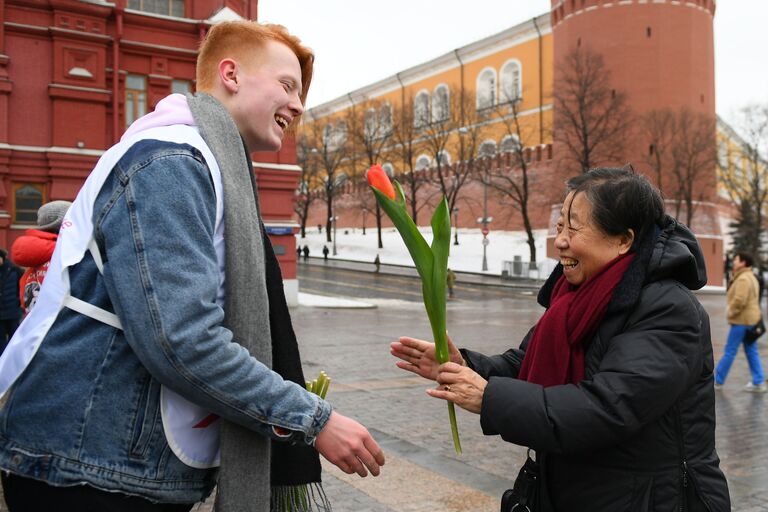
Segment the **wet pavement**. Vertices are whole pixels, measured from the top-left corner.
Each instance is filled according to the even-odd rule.
[[[364,423],[384,449],[388,460],[379,478],[350,476],[325,463],[324,484],[336,512],[433,512],[437,510],[463,512],[498,510],[499,496],[509,487],[525,455],[524,449],[481,434],[478,416],[456,408],[463,453],[454,453],[445,403],[426,396],[427,382],[396,368],[388,346],[399,334],[431,338],[429,325],[419,297],[396,298],[381,291],[382,281],[358,295],[378,306],[371,309],[333,309],[299,306],[292,311],[307,379],[324,370],[333,378],[328,396],[335,409]],[[734,511],[768,512],[768,468],[764,458],[768,451],[768,394],[750,394],[740,390],[750,377],[744,356],[739,353],[724,388],[717,392],[717,448],[729,483]],[[511,288],[483,297],[458,283],[456,299],[448,303],[448,331],[458,345],[487,353],[498,353],[517,344],[542,312],[531,296]],[[724,295],[703,294],[698,296],[710,314],[715,358],[720,358],[727,330]],[[349,281],[364,288],[367,282],[342,273],[328,281]],[[760,341],[765,366],[768,343]],[[210,501],[194,510],[211,511]]]

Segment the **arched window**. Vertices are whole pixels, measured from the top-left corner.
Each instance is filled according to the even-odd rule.
[[[441,166],[447,166],[451,165],[451,159],[450,155],[447,151],[443,150],[441,151],[440,151],[438,155]]]
[[[508,135],[503,138],[501,144],[501,152],[503,153],[514,152],[518,151],[520,147],[520,143],[519,139],[516,135],[512,134],[513,135]]]
[[[382,135],[389,135],[392,131],[392,108],[389,103],[385,103],[380,107],[379,114],[379,120],[381,128]]]
[[[495,141],[491,140],[486,140],[480,145],[479,152],[479,157],[492,157],[496,154],[497,150],[497,145]]]
[[[376,113],[375,109],[371,108],[365,112],[364,117],[364,135],[366,139],[371,139],[378,135],[377,133],[376,118]]]
[[[327,145],[332,145],[333,143],[333,126],[330,124],[326,124],[324,128],[323,135],[323,142]]]
[[[510,60],[504,64],[501,70],[501,101],[505,103],[521,100],[522,95],[521,82],[521,66],[518,60]]]
[[[441,122],[446,121],[450,118],[449,95],[449,91],[448,86],[444,84],[439,84],[434,90],[432,98],[432,122]]]
[[[426,91],[420,91],[416,96],[414,103],[414,127],[421,128],[427,125],[429,121],[429,93]]]
[[[339,121],[334,130],[332,139],[333,141],[332,147],[337,148],[345,143],[347,139],[347,126],[345,121]]]
[[[477,94],[476,102],[477,106],[477,110],[482,110],[492,108],[496,103],[496,73],[494,69],[490,68],[487,68],[482,71],[478,77],[476,86]]]
[[[431,167],[432,163],[431,158],[426,155],[422,155],[417,158],[415,166],[415,170],[418,171],[426,169]]]

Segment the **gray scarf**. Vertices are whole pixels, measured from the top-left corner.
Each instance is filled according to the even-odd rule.
[[[233,332],[234,339],[265,365],[271,367],[272,355],[269,310],[265,272],[265,258],[258,200],[254,179],[249,169],[248,158],[240,135],[229,113],[219,101],[207,94],[187,95],[188,104],[202,137],[212,151],[220,168],[223,184],[226,243],[225,317],[224,326]],[[221,467],[219,475],[216,512],[268,511],[270,507],[270,440],[222,418],[221,433]]]

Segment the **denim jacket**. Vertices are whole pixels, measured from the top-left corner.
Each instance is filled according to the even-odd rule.
[[[162,502],[193,503],[209,495],[215,483],[216,469],[196,469],[182,463],[172,452],[166,439],[159,409],[161,384],[219,416],[276,440],[312,443],[330,416],[330,405],[268,369],[232,340],[232,333],[222,326],[224,311],[216,302],[221,276],[214,245],[216,222],[216,199],[211,176],[202,154],[192,146],[145,139],[128,150],[113,169],[98,194],[93,211],[94,234],[104,262],[102,276],[89,253],[69,271],[71,295],[119,316],[124,331],[65,308],[61,310],[28,367],[16,382],[0,415],[0,469],[60,486],[88,484],[98,488],[131,494]],[[276,434],[285,429],[292,432],[288,437]]]

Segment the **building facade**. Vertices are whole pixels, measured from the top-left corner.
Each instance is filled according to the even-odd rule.
[[[0,0],[0,247],[8,248],[24,230],[35,226],[37,207],[51,200],[73,200],[101,153],[117,141],[134,120],[151,111],[159,100],[173,92],[194,92],[197,48],[211,25],[226,19],[256,19],[258,0],[9,0]],[[290,302],[295,302],[297,289],[291,201],[299,175],[293,139],[289,139],[278,154],[252,154],[261,200],[262,213],[287,281],[286,286]]]
[[[393,132],[404,122],[416,127],[410,139],[417,149],[408,163],[401,156],[404,137],[390,137],[376,156],[396,176],[416,170],[433,175],[436,167],[461,165],[474,158],[480,169],[489,164],[519,174],[521,160],[525,159],[531,195],[527,205],[535,229],[550,229],[547,254],[554,255],[552,225],[562,199],[563,181],[582,170],[573,157],[574,141],[567,138],[569,101],[565,96],[574,54],[594,55],[598,67],[594,79],[604,79],[609,106],[613,97],[621,113],[614,121],[623,138],[621,145],[606,136],[603,146],[612,150],[585,160],[593,165],[622,166],[629,163],[663,189],[670,214],[691,225],[707,256],[709,284],[722,285],[723,230],[733,209],[718,191],[718,169],[713,150],[716,146],[713,27],[715,0],[552,0],[550,12],[310,109],[304,119],[304,134],[314,131],[331,140],[353,139],[352,111],[367,112],[370,119],[392,118]],[[493,216],[492,229],[521,230],[524,223],[516,207],[488,190],[476,175],[462,190],[456,206],[459,227],[479,227],[477,221]],[[364,217],[371,228],[371,214],[354,199],[360,176],[369,163],[360,149],[349,150],[340,167],[351,179],[339,193],[335,215],[339,226],[359,227]],[[669,117],[681,126],[700,124],[698,165],[682,170],[670,160],[682,150],[665,147],[655,119]],[[328,212],[320,200],[311,207],[307,225],[325,224]],[[449,132],[439,152],[434,150],[435,126],[450,116],[459,119],[451,126],[442,123],[440,133]],[[470,155],[463,151],[467,132],[477,130],[482,132]],[[425,202],[439,192],[432,179],[420,192]],[[369,131],[366,120],[357,125]],[[463,96],[467,101],[452,101]]]

